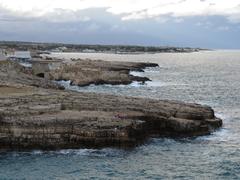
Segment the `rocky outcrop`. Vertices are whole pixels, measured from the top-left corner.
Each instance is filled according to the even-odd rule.
[[[137,81],[141,82],[150,81],[150,79],[146,77],[140,77],[131,75],[129,71],[143,71],[144,68],[149,67],[154,67],[159,65],[152,63],[136,63],[128,62],[124,63],[120,62],[110,62],[98,60],[99,61],[87,60],[75,60],[73,64],[67,64],[69,65],[64,64],[59,68],[53,70],[47,73],[47,76],[52,80],[57,80],[55,81],[64,80],[70,80],[72,85],[85,86],[92,84],[98,85],[101,84],[109,84],[113,85],[122,84],[129,84],[133,82],[133,81]]]
[[[31,68],[24,67],[19,64],[15,62],[7,61],[0,61],[0,85],[4,85],[6,86],[10,85],[19,86],[30,86],[46,88],[51,89],[64,89],[64,87],[60,86],[60,85],[51,81],[47,79],[40,78],[36,76],[33,76],[33,73]]]
[[[93,148],[98,147],[107,147],[111,146],[124,147],[134,146],[142,142],[147,138],[153,136],[183,137],[203,135],[211,133],[214,129],[219,128],[222,124],[222,120],[215,117],[213,109],[207,106],[203,106],[198,104],[189,104],[177,101],[157,100],[119,96],[107,95],[91,93],[80,93],[53,88],[42,86],[40,82],[38,87],[32,85],[31,81],[40,80],[41,78],[32,77],[25,69],[18,69],[18,66],[12,69],[13,64],[9,66],[1,65],[7,68],[0,68],[0,149],[49,149],[70,148],[89,147]],[[1,79],[8,77],[11,81],[7,83]],[[13,72],[16,68],[18,72]]]
[[[161,101],[145,99],[106,95],[102,95],[91,93],[81,93],[67,92],[56,90],[48,90],[42,89],[41,91],[34,89],[27,91],[30,93],[24,93],[16,89],[12,94],[8,92],[8,95],[0,96],[0,147],[13,149],[30,148],[52,149],[65,148],[92,147],[99,147],[112,146],[125,147],[134,146],[141,142],[148,137],[154,135],[178,137],[193,136],[208,134],[222,125],[222,121],[214,116],[214,112],[210,107],[193,104],[186,104],[181,102],[169,101]]]

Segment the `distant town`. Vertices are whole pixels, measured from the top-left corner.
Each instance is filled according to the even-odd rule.
[[[97,45],[73,44],[51,43],[41,43],[31,42],[9,41],[0,41],[0,58],[3,59],[7,58],[11,60],[28,60],[32,58],[37,56],[42,53],[47,54],[53,52],[70,52],[93,53],[98,52],[107,53],[124,54],[153,53],[164,53],[168,52],[172,53],[191,52],[196,52],[204,49],[197,48],[181,47],[173,47],[163,46],[159,47],[155,46],[143,46],[121,45]]]

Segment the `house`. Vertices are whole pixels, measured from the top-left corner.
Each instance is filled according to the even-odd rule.
[[[82,52],[85,53],[94,53],[97,52],[93,49],[83,49]]]
[[[0,61],[8,59],[7,58],[5,54],[5,51],[2,49],[0,49]]]
[[[68,48],[63,46],[64,47],[58,47],[54,49],[51,50],[51,52],[59,53],[60,52],[64,52],[68,50]]]
[[[6,56],[0,53],[0,61],[6,60],[8,58]]]
[[[7,56],[7,59],[10,60],[22,62],[28,62],[32,60],[32,58],[30,52],[31,51],[16,51],[12,54]]]
[[[43,78],[47,78],[48,80],[49,76],[48,74],[52,69],[56,69],[59,68],[62,64],[62,60],[46,60],[38,59],[34,59],[32,62],[32,66],[33,74],[35,74],[35,75]]]

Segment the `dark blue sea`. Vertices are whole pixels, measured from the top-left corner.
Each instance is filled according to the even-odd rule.
[[[170,99],[205,104],[213,107],[217,115],[223,119],[223,127],[210,135],[196,138],[174,139],[162,138],[150,139],[144,144],[134,149],[129,150],[105,148],[106,149],[84,149],[52,151],[44,151],[36,150],[29,152],[0,152],[0,179],[95,179],[177,179],[181,180],[198,179],[216,179],[220,180],[233,179],[240,179],[240,51],[234,50],[218,50],[214,51],[207,51],[192,53],[171,53],[153,54],[121,55],[97,53],[65,53],[53,54],[53,56],[67,58],[83,58],[100,59],[112,61],[130,61],[153,62],[158,63],[160,67],[154,68],[147,68],[144,73],[131,72],[135,74],[148,77],[153,80],[143,85],[136,83],[129,85],[121,85],[113,86],[107,85],[83,87],[68,87],[76,91],[93,92],[153,98],[156,99]],[[67,88],[69,83],[63,82]]]

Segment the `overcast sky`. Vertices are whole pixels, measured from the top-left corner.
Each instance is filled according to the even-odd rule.
[[[240,0],[0,0],[0,40],[17,40],[30,41],[53,42],[79,43],[90,44],[127,44],[150,45],[190,46],[195,47],[218,48],[240,48]]]

